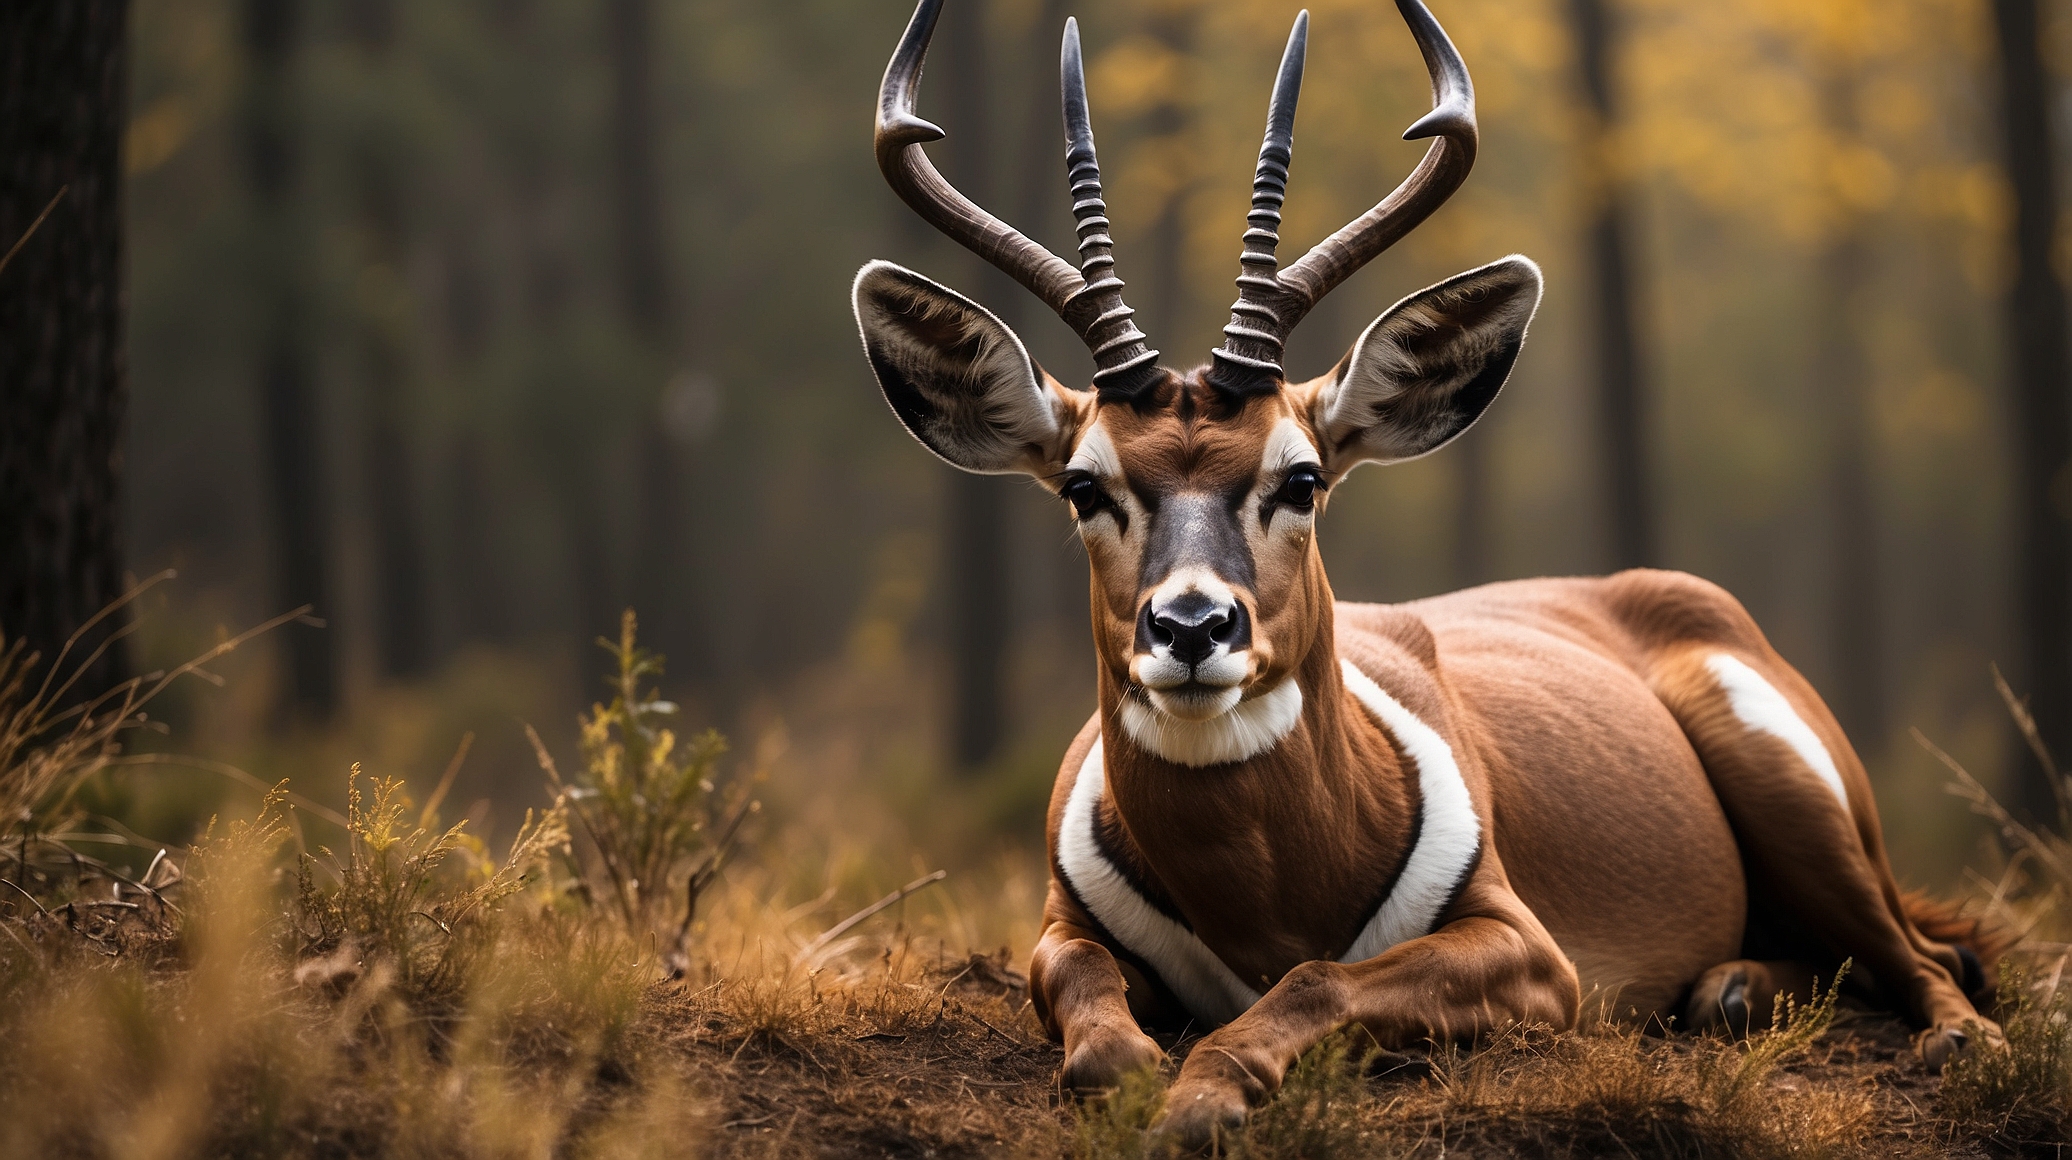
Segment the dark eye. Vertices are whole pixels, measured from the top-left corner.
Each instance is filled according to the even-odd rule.
[[[1275,495],[1274,501],[1301,510],[1307,510],[1313,506],[1316,493],[1323,488],[1323,481],[1317,472],[1310,468],[1298,468],[1289,475]]]
[[[1065,485],[1062,494],[1073,506],[1078,516],[1082,518],[1089,516],[1101,507],[1104,497],[1098,485],[1092,478],[1080,477]]]

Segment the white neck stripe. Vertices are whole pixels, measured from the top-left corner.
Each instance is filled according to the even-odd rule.
[[[1381,722],[1416,768],[1422,801],[1417,843],[1387,898],[1340,960],[1354,962],[1368,960],[1402,942],[1431,933],[1480,849],[1481,825],[1452,749],[1438,733],[1395,700],[1349,661],[1340,661],[1346,687]]]
[[[1245,985],[1192,931],[1152,906],[1102,854],[1094,837],[1095,809],[1106,790],[1102,742],[1097,739],[1076,777],[1060,827],[1057,854],[1060,867],[1077,896],[1107,932],[1154,969],[1161,980],[1194,1016],[1220,1024],[1235,1018],[1259,999],[1260,993]]]
[[[1227,1023],[1260,999],[1192,930],[1152,906],[1102,853],[1094,836],[1096,809],[1106,790],[1103,743],[1097,739],[1076,775],[1061,823],[1057,846],[1058,865],[1081,903],[1111,936],[1148,965],[1194,1017],[1215,1024]],[[1371,958],[1399,943],[1430,933],[1479,851],[1481,826],[1453,753],[1443,738],[1349,663],[1341,662],[1347,689],[1376,716],[1417,768],[1421,793],[1421,818],[1416,845],[1387,897],[1339,961],[1356,962]]]
[[[1209,720],[1191,721],[1165,714],[1134,695],[1124,693],[1119,716],[1125,732],[1138,746],[1161,758],[1184,766],[1197,767],[1243,761],[1267,752],[1281,741],[1300,720],[1303,704],[1302,689],[1292,673],[1272,689]]]

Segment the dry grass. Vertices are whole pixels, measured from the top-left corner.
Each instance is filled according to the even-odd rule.
[[[1299,1061],[1278,1098],[1261,1110],[1228,1149],[1231,1156],[1275,1160],[1309,1157],[1488,1155],[1704,1157],[1709,1156],[1796,1157],[1844,1156],[1909,1150],[1907,1138],[1890,1121],[1895,1112],[1858,1083],[1808,1082],[1797,1068],[1833,1067],[1836,1048],[1860,1042],[1851,1034],[1826,1038],[1834,1021],[1836,993],[1832,988],[1817,1005],[1782,1012],[1776,1029],[1739,1044],[1713,1038],[1660,1038],[1610,1024],[1561,1035],[1523,1026],[1502,1031],[1474,1049],[1450,1048],[1415,1054],[1378,1051],[1355,1032],[1341,1032]],[[1074,1152],[1084,1158],[1149,1156],[1141,1130],[1157,1113],[1157,1089],[1133,1085],[1080,1116]],[[1904,1071],[1895,1057],[1885,1057],[1882,1068]]]

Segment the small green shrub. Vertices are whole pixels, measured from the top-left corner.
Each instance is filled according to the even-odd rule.
[[[611,905],[635,933],[660,932],[672,917],[680,919],[670,953],[672,973],[681,973],[683,952],[697,900],[731,850],[742,821],[759,806],[737,791],[723,810],[715,775],[716,761],[727,751],[723,736],[709,728],[683,743],[671,725],[679,708],[643,685],[662,675],[663,658],[637,646],[635,613],[624,612],[618,641],[598,641],[613,657],[612,699],[579,718],[582,765],[573,779],[566,779],[536,733],[530,733],[542,767],[585,841],[580,850],[570,849],[567,858],[586,895]]]

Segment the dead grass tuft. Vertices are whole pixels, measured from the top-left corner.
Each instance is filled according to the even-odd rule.
[[[1264,1159],[1470,1155],[1705,1157],[1817,1157],[1861,1154],[1873,1138],[1882,1109],[1868,1093],[1842,1085],[1809,1083],[1785,1069],[1806,1062],[1834,1023],[1838,988],[1832,984],[1816,1003],[1802,1007],[1780,1002],[1775,1028],[1739,1044],[1715,1038],[1659,1038],[1610,1024],[1561,1035],[1522,1025],[1503,1030],[1473,1049],[1451,1046],[1424,1053],[1381,1052],[1358,1030],[1339,1033],[1312,1050],[1293,1068],[1279,1096],[1257,1112],[1228,1148],[1229,1156]],[[1141,1129],[1155,1118],[1161,1092],[1145,1080],[1085,1108],[1075,1124],[1074,1156],[1091,1160],[1150,1157]]]
[[[2058,974],[2037,978],[2026,963],[2012,964],[2004,973],[2000,1009],[2005,1047],[1976,1049],[1953,1063],[1944,1077],[1937,1108],[1959,1136],[1967,1134],[2012,1151],[2061,1148],[2072,1135],[2072,1002]]]

